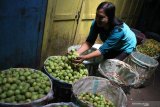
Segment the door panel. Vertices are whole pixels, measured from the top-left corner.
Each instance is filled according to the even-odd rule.
[[[21,66],[30,67],[37,67],[40,57],[41,46],[43,29],[43,25],[45,16],[45,12],[47,1],[48,0],[0,0],[0,50],[0,69],[3,69],[11,67],[23,67]]]
[[[79,16],[79,12],[81,7],[82,1],[82,0],[61,0],[48,0],[48,6],[46,19],[45,32],[43,42],[42,53],[41,58],[42,56],[41,64],[48,56],[55,55],[62,55],[66,52],[68,47],[73,44],[73,41],[75,37],[75,33],[77,28]]]

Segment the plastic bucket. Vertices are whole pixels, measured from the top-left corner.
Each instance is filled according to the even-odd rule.
[[[53,90],[55,99],[53,100],[60,102],[62,101],[69,102],[71,101],[71,97],[72,93],[71,88],[72,90],[72,85],[68,83],[63,82],[50,75],[47,71],[45,67],[44,66],[44,71],[43,72],[49,76],[52,81],[53,86]]]
[[[60,102],[70,102],[71,101],[72,89],[72,84],[70,83],[68,83],[56,78],[50,74],[49,73],[44,65],[44,71],[43,72],[49,76],[52,81],[53,85],[53,89],[55,98],[54,100]],[[47,58],[44,63],[45,64],[47,60],[51,59],[49,58],[60,57],[58,56],[51,56]]]
[[[146,38],[151,39],[153,39],[159,42],[160,42],[160,35],[156,33],[152,32],[145,32]],[[160,61],[160,54],[154,57],[153,58],[159,61]]]
[[[151,57],[150,55],[150,57],[156,60],[158,60],[160,56],[160,54],[158,54]],[[145,53],[140,52],[138,48],[137,46],[135,51],[143,54]]]
[[[68,83],[62,81],[56,78],[51,75],[50,75],[45,66],[44,65],[44,69],[43,72],[47,75],[49,76],[52,81],[53,87],[53,91],[55,94],[54,93],[55,99],[54,99],[57,103],[57,101],[60,102],[64,102],[62,101],[69,102],[70,102],[72,93],[71,89],[72,87],[72,85]],[[51,56],[47,58],[44,63],[51,57],[58,57],[56,56]]]
[[[39,99],[35,100],[31,102],[25,103],[1,103],[0,101],[0,107],[38,107],[48,104],[49,101],[50,103],[51,99],[52,101],[54,96],[53,95],[53,89],[52,91],[53,88],[52,83],[49,77],[46,75],[48,78],[51,84],[51,89],[46,96],[43,97]],[[17,70],[25,69],[29,69],[31,71],[35,72],[39,72],[41,71],[29,68],[11,68],[6,70],[0,71],[1,72],[8,72],[6,71],[13,69],[11,70],[19,69]]]
[[[99,63],[103,60],[103,56],[99,56],[99,57],[92,58],[88,60],[84,60],[83,63],[85,65],[89,72],[89,75],[93,75],[92,76],[96,75],[96,72],[98,68]],[[99,50],[99,47],[103,44],[94,44],[91,49],[88,50],[81,54],[84,55],[85,55],[97,50],[98,48]],[[70,46],[68,49],[68,53],[71,49],[76,49],[76,50],[82,46],[80,45],[72,45],[74,46]]]
[[[155,71],[158,65],[159,64],[157,60],[153,59],[153,58],[138,52],[132,52],[130,56],[125,59],[124,62],[128,63],[130,65],[138,72],[139,76],[139,81],[135,87],[138,88],[138,87],[142,87],[146,86],[150,84],[150,81],[149,80],[152,75]]]
[[[87,92],[95,94],[95,93],[98,94],[102,95],[109,100],[116,106],[114,107],[126,107],[127,99],[126,95],[125,94],[121,88],[120,87],[116,87],[111,84],[110,81],[104,78],[92,76],[88,76],[90,77],[83,78],[79,80],[73,84],[73,102],[76,102],[74,103],[81,107],[93,107],[89,105],[79,99],[78,100],[78,96],[82,93],[86,93]]]
[[[114,85],[119,86],[121,87],[126,94],[129,93],[131,87],[133,87],[136,83],[137,85],[138,79],[139,81],[139,76],[138,72],[129,65],[126,63],[122,61],[115,59],[108,59],[104,61],[99,64],[99,66],[98,70],[102,77],[106,78],[111,81]]]

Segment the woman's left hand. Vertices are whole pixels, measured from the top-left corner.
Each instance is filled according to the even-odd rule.
[[[86,55],[83,55],[78,57],[73,61],[76,63],[81,63],[86,59],[85,56]]]

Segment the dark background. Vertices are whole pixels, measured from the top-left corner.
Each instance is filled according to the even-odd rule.
[[[150,85],[149,86],[137,89],[133,89],[129,92],[131,93],[127,95],[128,99],[128,103],[127,107],[145,107],[142,103],[144,103],[148,104],[148,107],[160,107],[160,65],[159,65],[152,77],[150,81]],[[144,4],[143,5],[142,10],[138,19],[137,23],[135,27],[135,29],[139,30],[147,36],[152,37],[157,40],[160,41],[160,0],[144,0]],[[138,105],[136,106],[132,104],[136,102],[137,101],[143,102],[138,106]],[[160,62],[160,57],[158,61]]]
[[[139,17],[136,25],[135,28],[143,32],[154,32],[160,34],[160,0],[144,0],[144,4],[143,5],[142,10]]]

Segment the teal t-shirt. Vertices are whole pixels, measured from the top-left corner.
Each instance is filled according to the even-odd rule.
[[[135,49],[137,43],[135,34],[134,33],[124,22],[121,26],[115,26],[113,30],[109,32],[103,29],[104,28],[99,28],[94,24],[96,24],[95,19],[92,23],[90,30],[89,35],[86,41],[93,45],[94,44],[96,39],[99,33],[99,36],[103,43],[101,47],[100,46],[99,51],[102,53],[100,54],[105,54],[109,51],[111,50],[125,52],[129,54]]]

